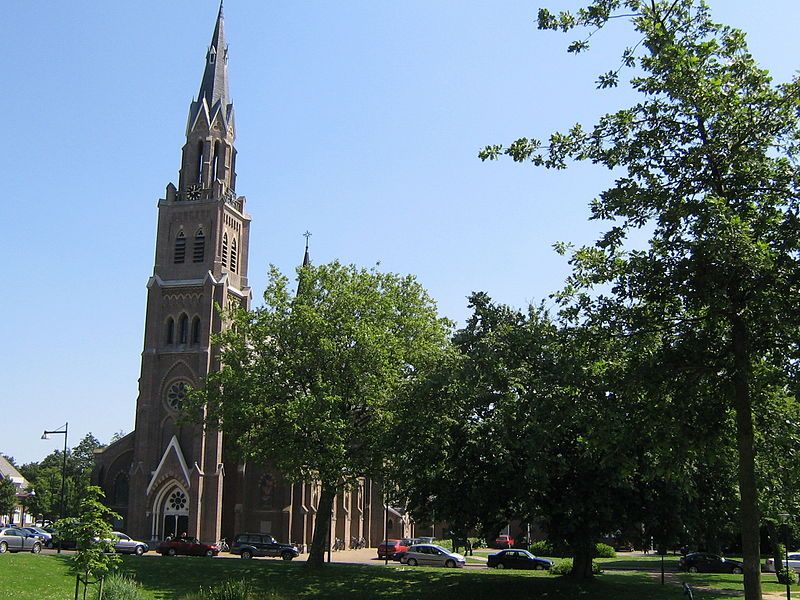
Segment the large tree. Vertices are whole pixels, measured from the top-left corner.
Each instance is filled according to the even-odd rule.
[[[289,479],[316,481],[322,486],[308,565],[322,566],[327,541],[332,504],[337,491],[357,484],[360,477],[384,478],[387,440],[401,389],[447,346],[448,323],[438,317],[434,302],[415,279],[334,263],[300,268],[297,290],[294,294],[287,278],[272,267],[262,307],[249,312],[238,309],[228,315],[231,326],[219,336],[221,370],[211,373],[187,409],[205,412],[206,424],[222,429],[244,457],[262,464],[272,463]]]
[[[76,446],[67,452],[65,473],[63,451],[54,451],[39,462],[27,463],[19,469],[21,473],[30,483],[36,494],[26,499],[26,506],[30,513],[43,521],[51,522],[58,518],[78,516],[80,508],[80,503],[90,483],[91,471],[93,464],[93,451],[103,446],[92,433],[87,433]],[[64,483],[64,515],[60,514],[62,474],[66,475]]]
[[[494,158],[504,152],[514,159],[562,169],[572,159],[600,163],[621,173],[615,184],[591,203],[593,218],[614,222],[598,244],[573,256],[577,285],[611,284],[616,307],[624,307],[632,331],[657,328],[672,336],[688,329],[704,344],[695,353],[707,366],[706,379],[735,412],[741,533],[745,568],[746,599],[760,599],[759,517],[754,448],[753,404],[760,396],[752,371],[761,360],[788,370],[796,356],[799,233],[798,204],[800,181],[796,160],[800,82],[774,86],[767,72],[759,68],[748,51],[743,32],[714,23],[703,0],[594,0],[576,14],[539,11],[540,28],[567,30],[580,26],[596,31],[615,18],[627,18],[641,39],[637,47],[623,50],[623,65],[636,68],[630,85],[642,96],[638,104],[603,117],[589,132],[577,125],[566,133],[552,135],[546,148],[536,140],[520,139],[506,148],[491,145],[482,152],[482,158]],[[625,235],[645,226],[651,229],[648,249],[625,252]],[[616,69],[600,77],[600,88],[618,84]],[[589,45],[586,38],[571,43],[570,51],[582,51]],[[593,302],[578,297],[579,308],[589,308]]]

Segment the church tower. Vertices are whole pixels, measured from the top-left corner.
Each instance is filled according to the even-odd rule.
[[[130,442],[126,526],[129,533],[147,541],[184,532],[208,542],[219,540],[224,477],[222,433],[178,422],[178,411],[188,386],[199,386],[205,375],[218,367],[218,360],[209,338],[224,326],[215,305],[250,307],[251,294],[247,278],[250,218],[245,211],[245,198],[236,194],[236,160],[234,111],[229,92],[227,71],[228,51],[225,41],[223,9],[221,4],[210,45],[205,56],[205,68],[197,99],[190,105],[177,188],[171,182],[159,204],[154,271],[149,282],[135,433]]]
[[[182,532],[208,543],[244,532],[269,535],[305,547],[312,539],[319,498],[319,485],[313,481],[297,482],[286,478],[271,465],[240,462],[227,451],[221,432],[179,421],[179,409],[189,386],[199,387],[207,374],[219,368],[218,353],[209,340],[225,326],[217,307],[250,307],[251,293],[247,280],[250,218],[245,211],[245,198],[237,194],[234,108],[229,93],[223,11],[221,3],[197,97],[190,105],[177,184],[167,184],[165,197],[159,200],[154,271],[148,282],[144,338],[134,431],[96,452],[92,481],[104,490],[107,504],[123,517],[114,527],[150,544]],[[383,494],[375,483],[366,478],[355,489],[343,491],[336,499],[331,536],[347,540],[365,538],[372,547],[387,537],[410,535],[405,526],[393,528],[393,520],[403,516],[383,505]],[[310,264],[307,236],[304,264]],[[394,516],[384,519],[387,509]]]

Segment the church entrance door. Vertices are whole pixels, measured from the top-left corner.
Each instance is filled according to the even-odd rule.
[[[185,491],[176,485],[164,495],[160,495],[161,501],[157,500],[154,513],[154,520],[155,536],[164,539],[168,537],[177,537],[188,532],[189,520],[189,500]]]

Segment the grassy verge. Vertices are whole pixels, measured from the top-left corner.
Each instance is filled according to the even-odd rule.
[[[165,558],[151,556],[142,558],[123,557],[123,570],[141,582],[151,600],[175,600],[184,594],[228,580],[249,579],[260,593],[276,592],[281,599],[344,600],[378,598],[382,600],[463,600],[501,598],[539,598],[565,600],[668,600],[680,597],[680,590],[675,583],[663,587],[652,574],[637,572],[608,572],[590,582],[578,583],[542,572],[518,572],[481,569],[461,569],[453,570],[391,566],[331,564],[318,572],[308,572],[303,562],[256,560],[249,561],[185,557]],[[72,598],[75,580],[67,574],[65,558],[54,555],[7,554],[0,557],[0,597],[18,600],[63,600]],[[723,592],[696,589],[696,600],[731,600],[741,596],[735,590],[741,590],[741,576],[680,574],[672,577],[688,581],[694,587],[714,588]],[[776,584],[768,584],[769,588],[780,589]]]

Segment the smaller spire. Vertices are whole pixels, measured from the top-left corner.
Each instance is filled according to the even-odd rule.
[[[306,267],[310,266],[311,260],[310,262],[309,245],[309,239],[312,235],[308,230],[302,235],[306,238],[305,247],[305,251],[302,266]]]
[[[312,235],[308,230],[302,235],[306,238],[305,247],[304,259],[303,260],[302,267],[298,269],[298,283],[296,292],[294,296],[298,296],[302,290],[303,280],[303,273],[300,269],[309,267],[311,263],[310,259],[309,248],[309,239]]]

